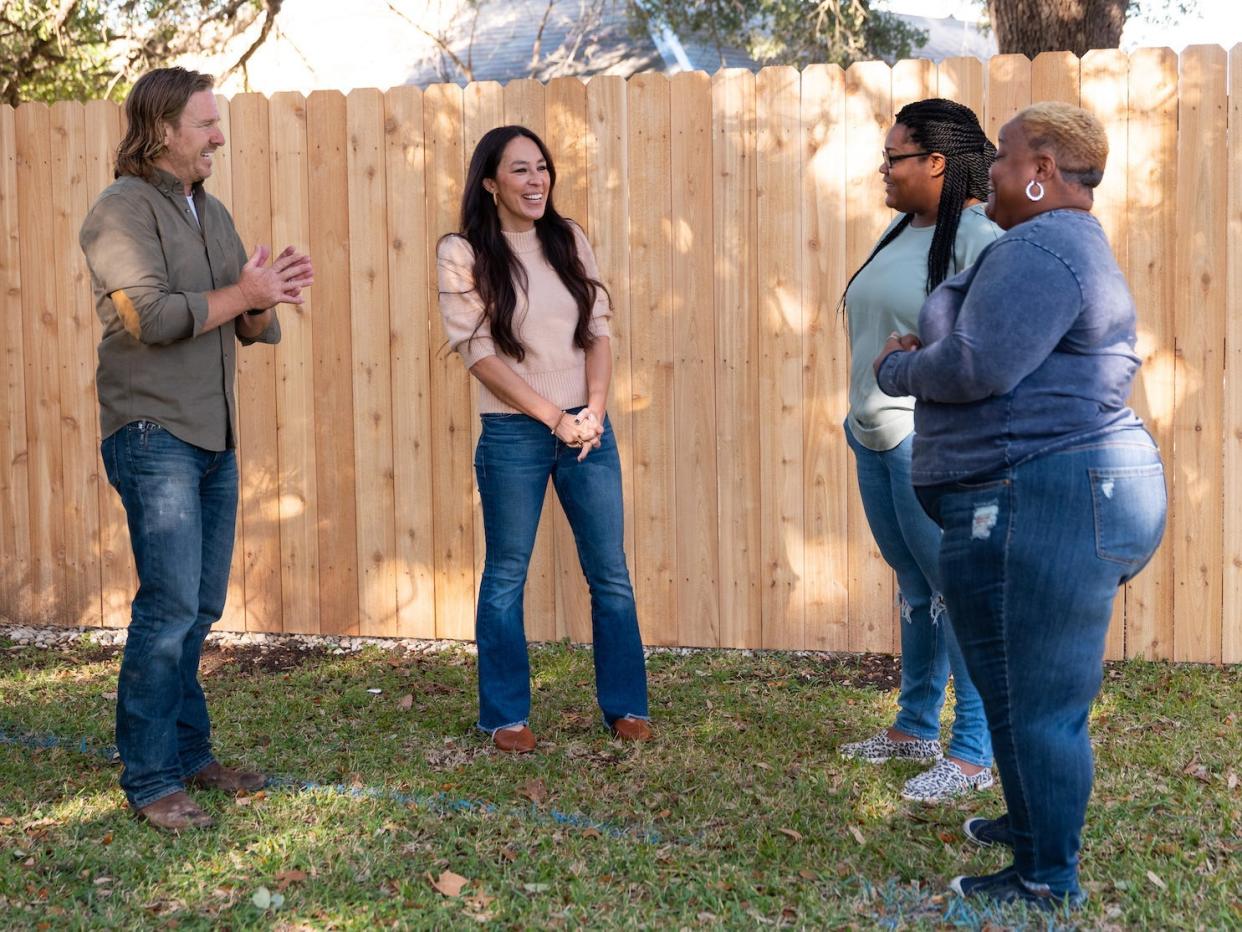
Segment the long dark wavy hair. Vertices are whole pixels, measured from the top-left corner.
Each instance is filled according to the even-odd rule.
[[[484,308],[484,316],[476,330],[486,321],[497,349],[520,362],[525,358],[525,348],[515,333],[513,319],[517,303],[517,289],[527,290],[526,270],[503,236],[497,207],[492,196],[483,186],[484,179],[495,179],[504,148],[520,135],[534,142],[546,164],[550,181],[542,217],[535,221],[535,230],[545,258],[573,297],[578,308],[578,320],[574,334],[574,345],[586,351],[596,340],[590,330],[591,313],[600,290],[608,289],[587,274],[578,252],[573,223],[560,215],[554,208],[553,197],[557,174],[549,150],[535,133],[523,126],[509,125],[492,129],[481,138],[471,158],[462,201],[459,234],[469,242],[474,252],[473,283]]]
[[[948,277],[962,211],[968,199],[986,200],[988,193],[988,172],[996,154],[995,146],[988,140],[974,112],[964,105],[946,99],[932,98],[905,105],[897,114],[895,122],[906,127],[912,141],[924,151],[944,155],[945,170],[935,229],[929,252],[925,290],[928,294]],[[914,216],[907,213],[880,241],[866,260],[848,281],[846,291],[860,272],[908,227]]]

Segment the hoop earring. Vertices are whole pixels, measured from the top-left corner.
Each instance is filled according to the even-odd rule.
[[[494,191],[493,190],[492,194],[494,206],[498,209],[498,192]]]
[[[1033,179],[1026,185],[1025,194],[1030,201],[1035,202],[1042,200],[1045,195],[1045,190],[1042,184]],[[1038,193],[1033,192],[1032,188],[1038,188]]]

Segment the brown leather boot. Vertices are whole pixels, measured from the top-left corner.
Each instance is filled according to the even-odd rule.
[[[614,721],[611,727],[612,735],[624,742],[643,742],[652,740],[654,736],[652,729],[646,720],[628,716]]]
[[[198,789],[217,789],[233,793],[241,791],[253,792],[262,788],[266,783],[266,777],[260,773],[227,768],[214,761],[187,779],[187,784]]]
[[[177,832],[188,829],[211,828],[214,823],[211,817],[205,812],[183,791],[178,791],[137,810],[136,815],[155,827],[167,831]]]
[[[523,725],[519,727],[499,729],[493,733],[493,742],[500,751],[508,753],[526,753],[532,751],[536,745],[536,739],[529,727]]]

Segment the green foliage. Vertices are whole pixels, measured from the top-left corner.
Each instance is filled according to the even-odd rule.
[[[871,8],[871,0],[685,0],[630,0],[640,19],[665,24],[679,34],[697,36],[711,42],[719,51],[729,47],[745,49],[752,58],[763,63],[802,66],[820,61],[846,65],[858,60],[880,58],[891,60],[909,56],[914,48],[926,39],[926,34],[893,15]]]
[[[267,13],[259,41],[263,41],[280,6],[280,0],[6,0],[0,12],[0,101],[14,105],[25,100],[123,98],[130,85],[142,72],[168,64],[181,55],[218,52]]]

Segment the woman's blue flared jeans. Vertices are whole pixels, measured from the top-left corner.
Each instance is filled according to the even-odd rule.
[[[991,744],[981,697],[971,681],[946,612],[934,610],[941,599],[939,556],[941,531],[919,504],[911,479],[912,434],[895,448],[880,452],[864,447],[854,438],[847,421],[844,434],[855,457],[860,495],[869,525],[881,553],[897,577],[902,602],[901,645],[901,686],[894,729],[924,741],[940,737],[940,715],[950,670],[953,674],[956,700],[948,756],[985,768],[992,764]]]
[[[524,590],[549,477],[570,525],[590,592],[597,699],[607,725],[627,715],[649,717],[644,657],[632,588],[624,552],[621,470],[614,434],[606,417],[602,445],[578,463],[579,450],[562,444],[541,422],[521,414],[485,414],[475,456],[475,470],[482,504],[486,551],[476,617],[479,675],[479,727],[488,732],[528,721],[530,709],[530,675],[524,624]]]
[[[213,762],[207,706],[197,675],[203,641],[224,610],[233,547],[238,491],[238,473],[234,451],[212,452],[186,443],[152,422],[137,420],[103,440],[100,450],[109,481],[118,492],[125,508],[138,579],[118,683],[116,741],[123,768],[120,783],[132,807],[139,809],[184,788],[184,780]]]
[[[983,698],[1014,840],[1014,866],[1028,887],[1063,897],[1077,894],[1080,836],[1093,779],[1093,759],[1087,725],[1090,707],[1101,686],[1105,642],[1116,591],[1148,562],[1161,540],[1165,523],[1166,493],[1160,455],[1145,430],[1127,430],[1036,457],[975,483],[956,483],[920,489],[920,498],[944,528],[940,557],[944,593],[971,676]]]

